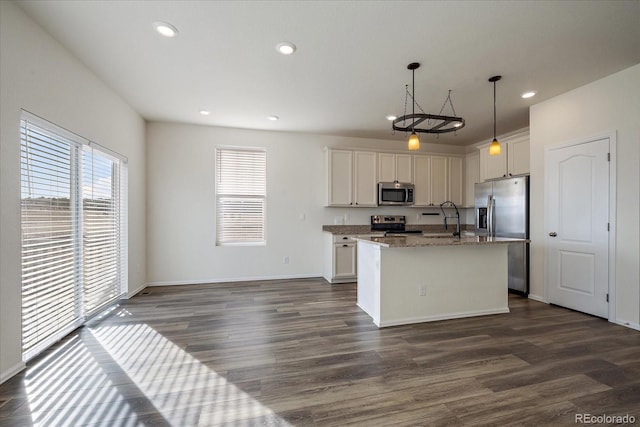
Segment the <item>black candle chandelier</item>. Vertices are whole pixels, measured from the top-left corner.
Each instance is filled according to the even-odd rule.
[[[408,150],[419,150],[419,139],[416,133],[432,133],[436,134],[453,132],[465,126],[465,122],[463,118],[457,117],[452,103],[450,90],[439,114],[426,114],[415,99],[415,70],[420,67],[420,63],[410,63],[406,68],[412,71],[412,93],[409,92],[407,84],[405,87],[405,106],[403,115],[392,121],[392,130],[397,131],[411,132],[408,142]],[[448,102],[454,115],[454,116],[441,115]],[[411,114],[407,114],[407,101],[410,96],[412,103],[412,110]],[[419,108],[420,112],[416,114],[415,109],[416,105]]]

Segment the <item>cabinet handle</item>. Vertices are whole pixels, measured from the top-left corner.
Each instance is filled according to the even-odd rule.
[[[350,237],[344,237],[341,239],[346,240],[350,239],[348,238]]]
[[[348,245],[346,244],[344,244],[343,247],[348,247]]]
[[[554,237],[558,236],[557,235],[557,233],[555,232],[551,232],[550,231],[549,236]]]

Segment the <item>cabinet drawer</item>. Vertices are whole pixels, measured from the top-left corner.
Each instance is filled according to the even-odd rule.
[[[336,243],[354,243],[356,242],[355,237],[354,235],[334,235],[333,238],[333,242]]]

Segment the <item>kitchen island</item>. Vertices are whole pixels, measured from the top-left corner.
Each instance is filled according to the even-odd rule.
[[[357,239],[357,262],[358,274],[357,305],[372,318],[375,326],[382,327],[457,318],[504,313],[508,313],[508,243],[523,242],[527,240],[473,236],[453,237],[428,237],[417,235],[399,235],[386,237],[370,237]]]

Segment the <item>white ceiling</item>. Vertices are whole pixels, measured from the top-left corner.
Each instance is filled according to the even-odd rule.
[[[640,62],[640,1],[117,1],[28,1],[17,2],[22,8],[148,120],[386,139],[405,139],[404,133],[393,135],[386,114],[403,114],[406,84],[411,84],[410,61],[423,64],[416,72],[416,100],[427,113],[438,114],[450,88],[456,113],[466,119],[466,127],[455,134],[422,135],[423,141],[465,145],[492,137],[492,84],[486,80],[497,73],[504,77],[497,85],[498,135],[527,126],[529,106],[636,64]],[[167,40],[153,31],[153,21],[167,21],[178,28],[180,36]],[[276,43],[287,40],[297,44],[296,54],[284,57],[275,51]],[[528,101],[520,98],[521,92],[532,89],[539,93]],[[209,117],[199,115],[201,108],[212,111]],[[270,114],[281,117],[276,123],[266,119]]]

